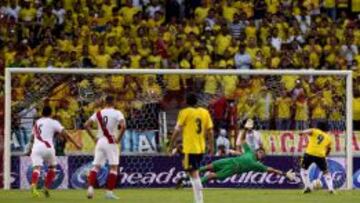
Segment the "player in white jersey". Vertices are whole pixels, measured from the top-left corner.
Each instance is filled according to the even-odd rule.
[[[251,149],[255,151],[261,148],[263,148],[263,145],[260,132],[253,129],[254,125],[254,121],[252,119],[248,119],[245,124],[248,130],[249,129],[246,134],[246,142],[250,147]],[[236,143],[236,149],[239,153],[240,152],[242,151],[241,146],[241,135],[243,132],[244,131],[240,131],[237,138]]]
[[[33,196],[37,198],[40,194],[37,190],[37,184],[39,179],[41,168],[44,162],[48,164],[48,169],[45,181],[44,193],[46,197],[49,197],[49,190],[51,187],[53,180],[56,175],[56,171],[55,171],[57,163],[56,158],[54,144],[54,136],[60,133],[60,136],[64,136],[67,140],[71,141],[78,149],[81,149],[81,145],[77,144],[65,130],[64,128],[58,121],[51,118],[51,107],[45,106],[42,112],[42,117],[35,121],[32,132],[31,147],[31,158],[33,167],[31,185],[31,191]]]
[[[106,107],[103,109],[94,113],[85,124],[85,127],[88,133],[91,137],[96,143],[94,160],[93,163],[93,167],[90,172],[88,178],[88,186],[87,196],[90,200],[94,195],[94,187],[96,183],[97,179],[97,174],[101,167],[105,162],[107,160],[110,166],[110,168],[107,180],[107,186],[106,199],[118,199],[118,197],[114,195],[112,191],[116,186],[118,170],[119,160],[119,149],[118,144],[121,140],[125,130],[126,126],[124,117],[122,113],[114,108],[114,98],[111,96],[107,96],[105,99]],[[91,124],[97,122],[98,130],[97,137],[94,136],[91,130]]]

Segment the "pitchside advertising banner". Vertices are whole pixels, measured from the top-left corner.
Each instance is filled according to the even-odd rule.
[[[308,141],[306,136],[300,136],[298,132],[288,131],[260,131],[265,148],[269,155],[301,155],[304,151]],[[121,148],[123,152],[129,152],[152,153],[156,151],[155,135],[154,131],[128,131],[124,134],[132,136],[125,136]],[[90,154],[93,153],[94,143],[85,131],[81,130],[70,131],[76,141],[83,144],[82,152]],[[332,137],[332,154],[339,155],[344,154],[346,141],[345,137],[345,133],[339,131],[330,133]],[[353,148],[354,154],[360,154],[360,132],[356,131],[353,135]],[[66,147],[66,153],[77,153],[75,146],[69,143]]]
[[[177,180],[185,174],[181,169],[181,157],[155,156],[122,156],[120,162],[118,185],[119,188],[150,187],[154,188],[165,187],[174,187]],[[290,181],[283,177],[272,174],[256,172],[250,172],[232,176],[222,181],[213,181],[205,185],[209,187],[240,188],[264,188],[283,189],[300,188],[302,183],[299,173],[299,156],[268,156],[265,160],[266,165],[273,166],[285,171],[292,168],[297,172],[297,176],[294,181]],[[61,189],[71,188],[76,189],[85,188],[87,184],[87,177],[88,173],[91,168],[92,156],[70,156],[66,157],[59,157],[57,169],[57,173],[53,187]],[[12,157],[12,188],[28,189],[31,177],[31,167],[29,157]],[[327,160],[329,168],[333,178],[335,187],[340,188],[345,187],[346,178],[345,159],[334,157]],[[360,157],[354,158],[354,170],[353,179],[354,187],[360,188]],[[106,183],[107,176],[109,168],[106,164],[98,174],[98,185],[103,187]],[[313,164],[309,170],[311,180],[321,177],[321,171]],[[217,158],[206,157],[202,164],[209,163]],[[45,166],[42,171],[42,181],[47,169]],[[323,185],[326,185],[322,177]]]

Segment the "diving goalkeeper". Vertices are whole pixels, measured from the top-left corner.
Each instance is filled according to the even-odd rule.
[[[266,172],[273,173],[285,176],[290,180],[293,180],[295,177],[295,173],[290,170],[285,173],[279,170],[266,166],[260,162],[265,156],[265,152],[264,148],[260,148],[255,151],[252,150],[246,142],[246,137],[247,131],[253,128],[253,122],[246,122],[244,127],[244,131],[242,132],[240,140],[243,151],[243,154],[235,157],[221,159],[213,162],[199,169],[199,172],[211,171],[201,178],[201,182],[205,183],[211,180],[216,179],[223,180],[235,174],[239,174],[251,171],[260,172]]]

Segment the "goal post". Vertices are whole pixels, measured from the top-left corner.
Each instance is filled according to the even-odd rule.
[[[13,74],[38,74],[61,75],[65,74],[76,75],[82,74],[97,75],[111,75],[115,74],[120,75],[143,75],[147,74],[166,75],[176,74],[183,75],[227,75],[250,76],[275,76],[288,75],[311,76],[344,76],[346,83],[346,100],[345,104],[346,131],[346,189],[352,189],[353,185],[352,181],[353,167],[352,135],[353,134],[352,117],[352,71],[344,70],[339,71],[331,70],[238,70],[210,69],[206,70],[180,69],[85,69],[69,68],[63,69],[53,68],[49,69],[39,68],[5,68],[5,115],[4,148],[3,166],[4,174],[3,179],[4,189],[10,189],[11,181],[11,151],[10,147],[11,141],[11,100],[12,102],[11,94],[12,88],[11,79]]]

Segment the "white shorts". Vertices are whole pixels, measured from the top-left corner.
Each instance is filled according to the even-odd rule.
[[[119,149],[117,144],[109,144],[107,139],[105,138],[100,138],[97,142],[95,149],[95,154],[94,158],[93,165],[101,165],[105,164],[106,160],[109,162],[109,165],[119,165]]]
[[[30,156],[32,161],[32,165],[35,166],[43,166],[44,162],[51,166],[56,166],[57,164],[57,162],[54,148],[48,148],[44,146],[45,147],[35,147],[33,148]]]

